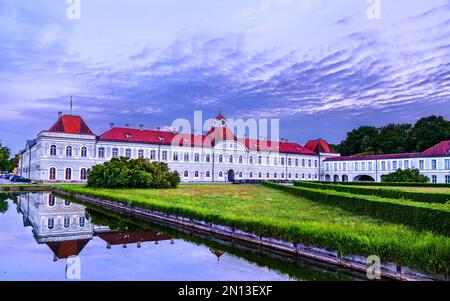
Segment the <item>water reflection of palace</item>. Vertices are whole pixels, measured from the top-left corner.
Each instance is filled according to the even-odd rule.
[[[173,245],[175,240],[166,234],[148,229],[135,231],[128,231],[124,232],[112,230],[107,226],[96,225],[91,222],[87,215],[85,207],[54,196],[52,193],[35,193],[19,195],[17,201],[17,211],[23,215],[23,222],[25,227],[31,226],[36,241],[40,244],[45,244],[54,252],[54,260],[62,259],[66,259],[71,256],[78,256],[87,244],[96,236],[105,241],[108,249],[115,245],[120,245],[124,247],[131,244],[136,244],[139,249],[144,242],[155,242],[156,244],[161,241],[170,240]]]

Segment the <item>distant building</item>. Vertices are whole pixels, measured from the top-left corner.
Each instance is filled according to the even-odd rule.
[[[439,183],[450,182],[450,141],[444,141],[422,153],[385,155],[357,157],[342,157],[331,148],[327,141],[321,139],[310,141],[304,146],[286,140],[274,141],[236,137],[227,125],[227,119],[220,114],[215,118],[210,130],[205,135],[187,134],[157,130],[146,130],[142,124],[138,129],[127,127],[116,127],[112,124],[108,131],[98,136],[93,133],[81,117],[61,114],[56,123],[48,130],[41,131],[34,140],[27,141],[26,147],[20,154],[18,173],[23,176],[44,183],[85,183],[87,179],[87,172],[93,166],[121,156],[131,158],[145,158],[150,161],[166,162],[171,170],[178,173],[182,182],[189,183],[222,183],[247,180],[260,181],[266,180],[277,181],[381,181],[381,177],[398,169],[417,168],[433,182]]]

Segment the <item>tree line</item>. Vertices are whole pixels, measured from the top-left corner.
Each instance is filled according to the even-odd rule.
[[[9,172],[13,171],[15,167],[17,167],[19,159],[19,156],[17,155],[14,157],[10,159],[10,157],[11,153],[9,148],[4,146],[0,143],[0,171],[4,171]]]
[[[421,152],[445,140],[450,140],[450,121],[448,121],[441,116],[432,116],[422,118],[413,125],[405,123],[400,124],[392,123],[382,127],[377,127],[365,125],[358,128],[348,133],[346,139],[337,145],[333,145],[334,149],[344,156],[353,155],[393,154],[400,153]]]

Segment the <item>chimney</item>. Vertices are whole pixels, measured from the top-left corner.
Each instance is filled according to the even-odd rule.
[[[63,114],[62,111],[59,111],[58,114],[58,118],[61,118]]]
[[[144,129],[144,124],[140,124],[139,127],[140,131],[143,131]]]
[[[125,126],[127,128],[129,128],[130,124],[126,123]]]
[[[110,123],[110,129],[111,129],[116,125],[114,123]]]

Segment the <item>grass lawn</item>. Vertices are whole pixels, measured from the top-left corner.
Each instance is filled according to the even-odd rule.
[[[180,185],[178,189],[168,190],[126,189],[101,189],[72,185],[59,185],[58,187],[73,193],[79,193],[131,204],[207,221],[231,226],[263,235],[279,237],[290,241],[303,243],[336,250],[348,255],[378,255],[385,261],[393,261],[428,272],[448,275],[450,271],[450,238],[444,235],[439,235],[426,231],[417,231],[400,224],[395,224],[366,216],[355,214],[333,206],[328,206],[261,185]]]

